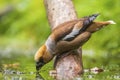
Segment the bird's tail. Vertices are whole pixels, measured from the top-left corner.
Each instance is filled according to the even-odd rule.
[[[110,24],[117,24],[112,20],[108,20],[110,21],[105,21],[93,22],[93,25],[92,23],[88,29],[87,27],[87,31],[92,32],[92,33],[97,31],[104,27],[105,27]]]
[[[112,20],[108,20],[110,21],[106,21],[106,23],[111,24],[117,24]]]
[[[85,20],[89,20],[89,22],[90,22],[94,21],[99,14],[100,13],[95,13],[97,14],[93,14],[89,16],[87,16],[83,17],[87,19]]]
[[[99,13],[95,14],[91,14],[93,15],[83,17],[84,21],[83,22],[83,26],[81,30],[80,29],[80,34],[83,30],[84,31],[89,27],[99,14]]]

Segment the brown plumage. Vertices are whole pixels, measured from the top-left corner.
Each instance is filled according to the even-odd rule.
[[[95,32],[100,29],[104,26],[108,25],[109,24],[114,24],[114,22],[112,21],[95,22],[92,21],[98,16],[98,15],[99,14],[95,14],[93,15],[79,19],[71,21],[66,22],[60,25],[52,31],[52,32],[46,41],[46,43],[41,47],[40,48],[36,53],[35,56],[36,66],[36,70],[38,70],[45,64],[51,60],[54,56],[54,55],[63,53],[68,51],[77,49],[78,48],[84,44],[84,43],[88,41],[92,33]]]

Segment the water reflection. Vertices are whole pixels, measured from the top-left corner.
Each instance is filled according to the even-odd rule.
[[[83,74],[76,74],[72,72],[66,71],[68,70],[64,71],[61,71],[59,72],[55,70],[50,70],[49,73],[50,77],[51,76],[56,80],[83,80]]]
[[[4,76],[4,80],[25,80],[26,78],[19,76]]]
[[[83,76],[70,77],[64,76],[59,76],[59,74],[56,75],[55,76],[54,74],[53,79],[50,80],[84,80],[83,77]],[[36,80],[46,80],[38,73],[36,73]]]
[[[61,76],[58,74],[54,75],[56,74],[54,72],[53,76],[55,79],[56,80],[90,80],[88,79],[92,80],[90,79],[95,80],[120,80],[120,74],[118,70],[112,70],[114,71],[108,70],[104,70],[100,68],[94,67],[95,68],[88,69],[84,69],[84,74],[82,75],[72,77],[74,76],[64,76],[66,75]],[[51,75],[52,77],[52,74]]]
[[[54,72],[54,78],[55,79],[50,79],[50,76],[48,76],[48,78],[42,76],[38,73],[34,72],[30,71],[32,72],[23,72],[16,70],[12,70],[8,69],[6,70],[0,70],[0,80],[90,80],[88,79],[93,80],[120,80],[120,74],[118,70],[105,70],[102,72],[97,73],[99,74],[94,73],[89,70],[86,70],[86,72],[84,72],[84,74],[80,76],[72,77],[73,78],[64,76],[59,76],[59,74],[56,74],[56,76]],[[46,73],[48,73],[47,71]],[[92,69],[93,71],[93,68]],[[96,68],[95,69],[96,71]]]
[[[12,69],[5,69],[3,70],[0,73],[1,76],[0,76],[0,80],[28,80],[29,79],[29,80],[33,80],[33,79],[35,80],[34,77],[32,77],[32,75],[34,75],[34,72],[22,72],[17,70],[12,70]],[[31,76],[30,78],[29,76]],[[29,78],[28,77],[29,77]]]
[[[44,78],[38,73],[40,72],[36,72],[36,80],[44,80]]]

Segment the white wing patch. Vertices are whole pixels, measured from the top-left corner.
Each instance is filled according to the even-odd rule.
[[[69,40],[67,41],[73,40],[76,36],[77,35],[79,34],[80,29],[73,29],[72,32],[65,36],[62,40]]]
[[[49,36],[45,44],[46,46],[48,51],[52,54],[54,54],[55,48],[56,48],[56,44],[55,41],[53,41]]]

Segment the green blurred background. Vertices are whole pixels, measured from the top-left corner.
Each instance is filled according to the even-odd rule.
[[[50,29],[47,18],[44,5],[42,0],[0,0],[0,64],[6,63],[4,64],[10,63],[19,62],[21,66],[25,67],[26,69],[26,65],[30,65],[32,68],[33,72],[35,68],[34,65],[34,55],[36,51],[45,41],[49,35],[51,30]],[[95,33],[93,35],[89,41],[83,46],[83,60],[84,66],[85,68],[89,68],[97,66],[108,66],[115,65],[120,66],[120,60],[119,62],[120,56],[120,8],[120,0],[73,0],[78,16],[79,17],[81,17],[89,15],[94,13],[98,13],[102,14],[95,20],[100,21],[113,20],[118,24],[114,25],[110,25]],[[48,64],[49,67],[50,65],[52,70],[52,65]],[[32,69],[27,70],[29,71]]]

